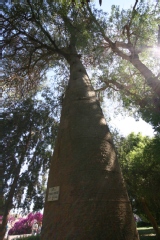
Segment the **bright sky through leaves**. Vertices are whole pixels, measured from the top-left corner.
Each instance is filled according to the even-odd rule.
[[[132,117],[129,116],[125,117],[119,114],[116,118],[115,115],[113,118],[112,114],[113,115],[111,112],[110,117],[112,118],[111,122],[111,126],[114,128],[117,128],[120,132],[122,134],[126,136],[130,133],[133,132],[137,133],[141,131],[142,135],[153,136],[154,134],[152,127],[147,123],[141,119],[138,121],[137,121]],[[127,9],[134,5],[135,1],[136,0],[118,0],[102,1],[102,5],[100,7],[99,2],[99,0],[95,0],[93,1],[96,7],[96,8],[101,9],[105,12],[109,12],[111,8],[112,5],[119,5],[121,9],[123,9],[121,8]],[[157,1],[152,0],[155,2]],[[113,110],[114,112],[114,109]]]
[[[99,0],[94,0],[93,3],[95,4],[96,8],[101,9],[106,12],[110,11],[112,5],[118,5],[122,8],[126,9],[130,8],[131,4],[133,6],[135,2],[134,0],[127,0],[129,1],[123,0],[114,0],[106,1],[102,1],[102,5],[100,7],[99,2]]]

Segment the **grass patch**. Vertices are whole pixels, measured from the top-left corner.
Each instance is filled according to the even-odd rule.
[[[137,228],[139,233],[140,239],[141,240],[156,240],[156,236],[154,231],[152,227],[139,227],[141,228]]]
[[[156,240],[156,236],[154,231],[152,227],[140,227],[138,228],[137,228],[139,233],[140,239],[141,240]],[[36,235],[38,236],[31,236],[23,238],[19,238],[16,240],[40,240],[40,236]]]
[[[17,238],[17,240],[40,240],[40,236],[38,235],[36,236],[32,236],[21,238]]]

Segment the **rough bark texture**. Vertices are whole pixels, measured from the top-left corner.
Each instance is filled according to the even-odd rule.
[[[69,61],[71,74],[69,83],[64,100],[58,137],[51,165],[48,183],[46,201],[44,209],[44,215],[41,240],[121,240],[135,240],[139,239],[136,228],[130,204],[120,169],[117,160],[111,136],[98,101],[97,100],[89,79],[85,70],[78,56],[75,56]],[[47,201],[48,195],[48,189],[56,186],[60,186],[60,191],[59,200],[51,202]]]

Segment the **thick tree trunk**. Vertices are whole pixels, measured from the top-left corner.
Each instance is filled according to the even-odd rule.
[[[160,240],[160,228],[159,230],[158,225],[155,219],[149,209],[146,201],[145,198],[141,198],[140,200],[143,207],[145,213],[155,232],[156,234],[156,239],[159,240]]]
[[[69,60],[70,68],[70,79],[63,104],[61,119],[57,141],[50,169],[44,213],[42,232],[41,240],[122,240],[135,240],[139,239],[136,228],[130,204],[122,176],[117,160],[111,136],[98,101],[96,100],[95,93],[85,70],[79,58],[75,55]],[[48,201],[49,188],[60,186],[59,199],[55,201]]]

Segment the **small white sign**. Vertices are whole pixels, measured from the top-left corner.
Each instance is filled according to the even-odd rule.
[[[58,186],[50,188],[49,187],[48,197],[48,201],[55,201],[59,199],[59,197],[60,187]]]

